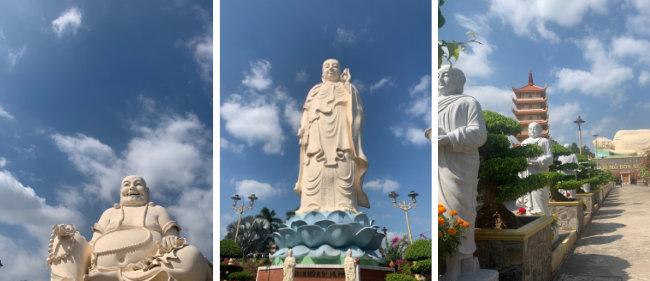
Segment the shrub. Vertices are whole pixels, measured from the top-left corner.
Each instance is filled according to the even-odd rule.
[[[220,257],[223,258],[241,258],[243,255],[242,249],[239,246],[235,241],[229,239],[225,239],[220,241]]]
[[[243,269],[241,266],[235,265],[222,264],[224,263],[220,264],[220,276],[227,276],[232,273],[242,271]]]
[[[431,259],[427,259],[425,260],[421,260],[417,261],[412,265],[410,269],[411,273],[423,275],[426,275],[431,274],[432,270],[432,263]]]
[[[405,274],[395,273],[391,273],[386,276],[385,281],[418,281],[415,278],[409,275]]]
[[[412,261],[422,260],[431,258],[431,240],[427,240],[421,239],[422,240],[417,240],[407,247],[403,257],[407,260]]]
[[[241,271],[239,272],[235,272],[228,275],[227,278],[228,281],[250,281],[254,280],[254,278],[253,274],[250,273],[245,271]]]

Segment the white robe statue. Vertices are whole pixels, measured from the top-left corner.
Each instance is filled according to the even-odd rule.
[[[333,211],[337,210],[357,212],[359,206],[369,208],[368,196],[362,190],[363,177],[368,167],[368,161],[362,149],[361,135],[362,117],[363,109],[356,89],[350,82],[350,75],[347,68],[340,74],[338,61],[334,59],[327,59],[322,66],[322,82],[313,87],[309,92],[304,105],[300,127],[298,133],[300,148],[300,167],[298,179],[294,189],[301,197],[300,207],[295,213],[303,213],[311,211]]]
[[[578,164],[577,156],[575,154],[572,154],[568,155],[562,155],[558,157],[558,161],[562,164],[564,164],[573,163]],[[576,197],[576,190],[567,190],[559,189],[559,192],[563,194],[566,197],[570,199],[575,199]],[[575,169],[569,169],[567,170],[563,170],[560,172],[566,175],[571,175],[575,176],[577,173]],[[569,145],[565,145],[566,148]]]
[[[164,207],[149,202],[149,190],[143,178],[136,176],[127,176],[122,181],[120,191],[120,203],[105,211],[93,228],[93,237],[89,242],[71,225],[54,225],[48,249],[48,263],[51,269],[51,281],[156,281],[160,280],[171,281],[199,281],[212,280],[212,274],[209,262],[194,246],[188,245],[187,241],[179,236],[180,227],[171,218]]]
[[[296,262],[295,258],[292,253],[292,249],[288,249],[287,256],[283,262],[283,277],[282,281],[293,281],[294,279],[295,270]]]
[[[439,199],[448,211],[454,210],[458,211],[458,216],[470,223],[470,228],[463,235],[457,254],[447,259],[447,280],[455,280],[461,272],[467,272],[479,269],[473,257],[476,246],[474,239],[474,229],[476,216],[478,175],[479,167],[479,153],[478,148],[486,142],[487,131],[481,107],[477,100],[470,96],[462,94],[465,81],[465,76],[461,70],[448,66],[443,66],[439,71],[439,78],[438,85],[440,94],[438,104],[438,132],[438,151]]]
[[[528,158],[528,165],[526,170],[519,173],[520,178],[525,178],[531,175],[550,171],[549,170],[549,166],[553,164],[553,157],[551,147],[549,140],[540,136],[542,128],[537,122],[531,122],[528,129],[529,137],[522,142],[522,145],[536,145],[541,147],[543,152],[540,156],[533,158]],[[528,193],[517,199],[517,206],[526,208],[527,214],[538,214],[551,215],[549,204],[550,196],[550,191],[548,186],[547,186]]]
[[[355,260],[352,256],[352,250],[348,250],[345,257],[344,262],[345,281],[356,281],[357,279],[356,273],[357,273],[356,267],[357,265]]]

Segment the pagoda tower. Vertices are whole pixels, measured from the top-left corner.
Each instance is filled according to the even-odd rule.
[[[520,88],[512,88],[512,89],[516,96],[513,100],[515,106],[512,111],[521,126],[521,132],[517,136],[518,141],[522,141],[528,137],[528,125],[533,122],[536,122],[541,125],[543,130],[541,135],[547,139],[549,136],[548,111],[546,91],[547,87],[541,87],[534,84],[532,72],[529,72],[528,80],[528,84]]]

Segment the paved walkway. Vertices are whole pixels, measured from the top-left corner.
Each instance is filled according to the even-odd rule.
[[[574,251],[569,255],[558,271],[556,281],[596,281],[641,280],[650,281],[650,186],[627,185],[621,188],[616,187],[611,191],[600,210],[596,212],[592,220],[576,243]]]

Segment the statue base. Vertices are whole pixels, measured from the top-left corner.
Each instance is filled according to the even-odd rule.
[[[325,280],[330,281],[345,281],[345,273],[342,265],[296,265],[293,281],[313,281],[317,280],[321,281]],[[370,266],[364,265],[359,265],[357,268],[357,281],[370,281],[385,280],[386,275],[394,272],[394,269],[387,267]],[[256,281],[283,281],[283,269],[281,265],[277,266],[268,266],[258,267]]]
[[[494,270],[484,269],[480,269],[475,271],[463,273],[456,281],[499,281],[499,275],[498,271]],[[449,280],[443,275],[437,280],[445,281]]]

